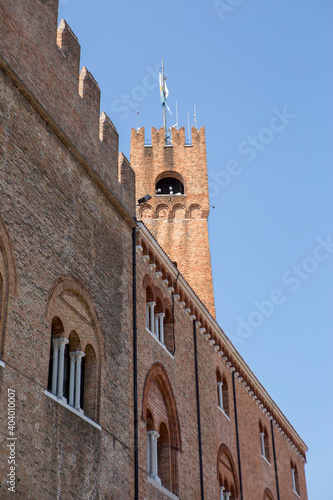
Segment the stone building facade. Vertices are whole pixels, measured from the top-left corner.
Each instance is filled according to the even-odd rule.
[[[204,130],[193,131],[193,145],[185,145],[184,130],[174,131],[172,146],[164,146],[162,131],[153,130],[152,146],[145,146],[144,130],[132,131],[131,164],[118,150],[118,134],[110,119],[100,109],[100,89],[87,68],[80,69],[80,43],[64,20],[57,26],[58,0],[1,0],[0,7],[0,407],[1,465],[0,498],[38,499],[157,499],[278,500],[307,499],[305,475],[306,446],[214,320],[215,316],[207,227],[209,208]],[[136,199],[150,191],[152,201],[136,209]]]

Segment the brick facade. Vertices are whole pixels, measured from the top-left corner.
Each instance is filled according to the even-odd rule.
[[[118,134],[110,119],[99,110],[100,90],[86,67],[80,71],[80,46],[74,34],[63,20],[57,29],[57,0],[3,0],[0,5],[0,406],[1,465],[0,498],[9,498],[10,448],[5,444],[13,439],[15,451],[15,494],[18,499],[161,499],[201,499],[201,464],[205,499],[220,499],[222,486],[231,500],[307,500],[304,469],[306,446],[214,320],[214,304],[207,229],[209,207],[204,129],[192,131],[193,146],[185,146],[184,130],[173,131],[173,145],[166,147],[161,143],[162,132],[153,130],[151,147],[144,147],[144,130],[132,132],[131,158],[137,177],[136,194],[154,196],[149,206],[139,207],[144,223],[135,220],[135,174],[125,156],[118,152]],[[164,177],[175,171],[185,183],[184,195],[168,195],[162,203],[154,191],[156,180]],[[135,394],[137,398],[138,490],[135,481]],[[8,427],[9,396],[15,400],[15,425]],[[260,431],[266,432],[266,460],[262,455]],[[219,401],[218,382],[223,382],[223,402]],[[161,221],[162,205],[167,205],[168,217]],[[133,279],[136,277],[136,302],[133,298]],[[132,325],[137,312],[137,332]],[[201,431],[201,461],[198,437]],[[147,445],[147,435],[156,448]]]

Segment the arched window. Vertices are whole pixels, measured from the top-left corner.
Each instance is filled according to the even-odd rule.
[[[155,309],[156,303],[154,302],[153,295],[151,287],[148,286],[146,289],[146,326],[149,331],[153,334],[155,334]]]
[[[97,378],[98,374],[97,369],[97,359],[95,351],[92,345],[88,344],[85,349],[85,356],[83,359],[83,377],[84,383],[82,384],[83,392],[82,398],[83,404],[83,408],[85,415],[95,421],[97,417]]]
[[[184,193],[184,185],[180,178],[180,176],[174,177],[170,175],[171,176],[165,177],[164,177],[156,182],[156,195],[183,195]]]
[[[292,483],[293,491],[299,495],[300,495],[299,480],[297,467],[295,463],[291,461],[291,469]]]
[[[264,497],[263,500],[274,500],[273,494],[271,492],[267,487],[264,493]]]
[[[64,381],[65,353],[65,348],[69,341],[65,337],[63,324],[59,317],[55,316],[52,320],[51,329],[51,341],[49,367],[48,384],[48,389],[52,394],[56,395],[59,400],[65,400],[64,393],[64,387],[66,389]]]
[[[67,389],[65,395],[69,405],[73,407],[78,411],[83,411],[83,405],[84,382],[85,372],[85,353],[82,351],[80,339],[78,335],[75,331],[72,331],[69,336],[69,351],[68,360],[65,359],[65,367],[67,366],[67,373],[65,368],[65,374],[64,378]]]
[[[0,360],[2,359],[5,350],[6,332],[6,320],[9,300],[11,296],[15,296],[17,291],[17,281],[16,266],[14,256],[14,250],[5,224],[0,214]],[[1,360],[1,365],[4,365]]]
[[[228,389],[228,385],[225,377],[223,375],[223,378],[219,369],[218,368],[216,373],[217,381],[217,387],[218,405],[221,410],[229,417],[229,404]]]
[[[165,345],[169,352],[172,353],[174,352],[174,338],[173,323],[173,319],[171,313],[169,309],[166,309],[165,312],[164,325],[164,329]]]
[[[225,444],[220,446],[218,457],[217,471],[218,475],[219,497],[220,500],[238,500],[238,489],[235,466],[232,457],[228,448]]]
[[[261,421],[260,423],[259,421],[260,442],[261,446],[261,451],[262,457],[266,459],[269,463],[270,461],[270,457],[269,442],[267,430],[266,426],[262,425]]]
[[[48,390],[61,402],[70,406],[78,412],[93,420],[98,421],[98,410],[100,367],[98,362],[100,349],[98,339],[102,339],[99,322],[88,295],[80,283],[67,276],[64,280],[58,280],[50,294],[48,310],[48,319],[51,323],[51,341],[48,380]]]
[[[170,445],[169,432],[167,427],[163,421],[160,426],[159,433],[159,437],[157,440],[158,466],[158,475],[161,481],[161,484],[169,490],[171,485],[171,468]]]
[[[147,474],[150,478],[176,495],[178,494],[178,451],[180,448],[180,433],[178,415],[171,385],[166,373],[164,369],[160,363],[155,363],[148,372],[145,384],[143,398],[143,415],[146,415],[147,435]]]
[[[163,313],[163,309],[161,299],[158,297],[156,300],[156,304],[154,308],[154,315],[155,321],[154,330],[153,332],[159,341],[163,345],[165,344],[164,325],[164,320],[165,314]]]

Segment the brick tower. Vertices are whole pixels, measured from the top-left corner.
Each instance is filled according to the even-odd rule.
[[[188,145],[185,141],[185,129],[172,129],[172,145],[165,145],[163,127],[159,131],[152,127],[151,134],[152,138],[151,145],[145,145],[145,131],[143,127],[138,131],[132,128],[131,143],[131,163],[136,175],[136,194],[137,200],[149,193],[152,197],[149,202],[137,207],[137,220],[142,220],[170,258],[175,263],[182,274],[213,316],[215,317],[215,311],[207,221],[209,213],[209,201],[205,133],[204,127],[199,130],[192,128],[192,144]]]

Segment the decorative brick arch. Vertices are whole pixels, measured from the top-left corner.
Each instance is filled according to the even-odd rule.
[[[89,312],[91,321],[94,327],[96,334],[97,345],[99,353],[105,352],[104,347],[104,342],[100,322],[93,302],[88,292],[78,279],[68,275],[60,275],[54,283],[49,293],[46,308],[46,321],[51,322],[52,320],[54,307],[57,300],[62,293],[66,291],[71,291],[78,296],[80,296],[86,304],[87,308]]]
[[[222,444],[219,449],[217,457],[217,478],[219,482],[219,480],[221,473],[223,477],[223,469],[222,456],[225,455],[227,456],[230,466],[230,472],[232,476],[234,484],[235,492],[235,499],[238,500],[239,498],[239,493],[240,489],[239,488],[236,469],[235,464],[229,449],[226,444]]]
[[[55,282],[50,291],[46,308],[46,319],[49,324],[53,326],[53,320],[57,313],[57,302],[63,293],[70,293],[77,297],[83,305],[86,313],[89,317],[89,321],[92,329],[90,337],[88,336],[84,342],[78,337],[80,341],[74,350],[82,350],[85,354],[85,360],[88,364],[91,373],[91,377],[90,381],[93,380],[94,389],[91,388],[91,383],[87,386],[91,394],[94,394],[94,401],[85,405],[89,412],[88,416],[94,420],[99,420],[100,407],[101,368],[102,356],[105,362],[105,355],[104,342],[100,322],[93,302],[88,292],[78,279],[68,275],[61,275]],[[61,336],[68,336],[71,344],[71,337],[72,331],[68,331]]]
[[[270,489],[268,488],[266,488],[264,494],[263,500],[274,500],[273,494],[272,493]]]
[[[166,407],[170,430],[172,434],[171,439],[171,444],[176,450],[181,450],[181,439],[180,428],[177,409],[175,399],[169,378],[165,369],[161,363],[157,362],[152,365],[146,376],[143,394],[142,405],[142,418],[145,418],[146,413],[148,406],[147,406],[149,390],[153,382],[156,382],[164,399]]]
[[[149,410],[153,413],[155,409],[148,406],[148,397],[151,386],[156,383],[161,394],[165,405],[168,421],[167,423],[163,422],[167,427],[169,432],[171,461],[170,474],[170,489],[174,494],[178,495],[179,488],[178,467],[178,453],[181,449],[181,438],[179,420],[175,399],[170,381],[165,369],[164,368],[161,363],[154,363],[148,372],[145,380],[142,403],[142,419],[145,420],[147,414],[147,410]]]
[[[163,294],[160,288],[156,285],[155,284],[153,280],[149,274],[145,274],[142,281],[142,285],[145,291],[149,285],[150,289],[151,287],[154,302],[156,302],[158,297],[160,299],[163,307],[163,311],[165,311],[167,307],[168,308],[172,308],[171,303],[169,299],[163,296]]]
[[[15,260],[13,248],[9,234],[5,224],[1,216],[0,217],[0,260],[1,258],[0,267],[0,303],[0,359],[4,358],[3,357],[5,344],[7,315],[9,296],[17,296],[17,277]]]
[[[185,188],[185,183],[184,179],[182,175],[175,171],[171,170],[172,171],[165,171],[158,175],[156,179],[155,180],[155,185],[156,185],[158,181],[162,180],[164,178],[168,178],[168,177],[176,179],[182,182],[182,183]]]
[[[14,254],[14,249],[6,226],[0,214],[0,246],[3,251],[4,258],[7,272],[6,278],[8,283],[8,290],[10,295],[17,296],[17,279],[16,266]]]

